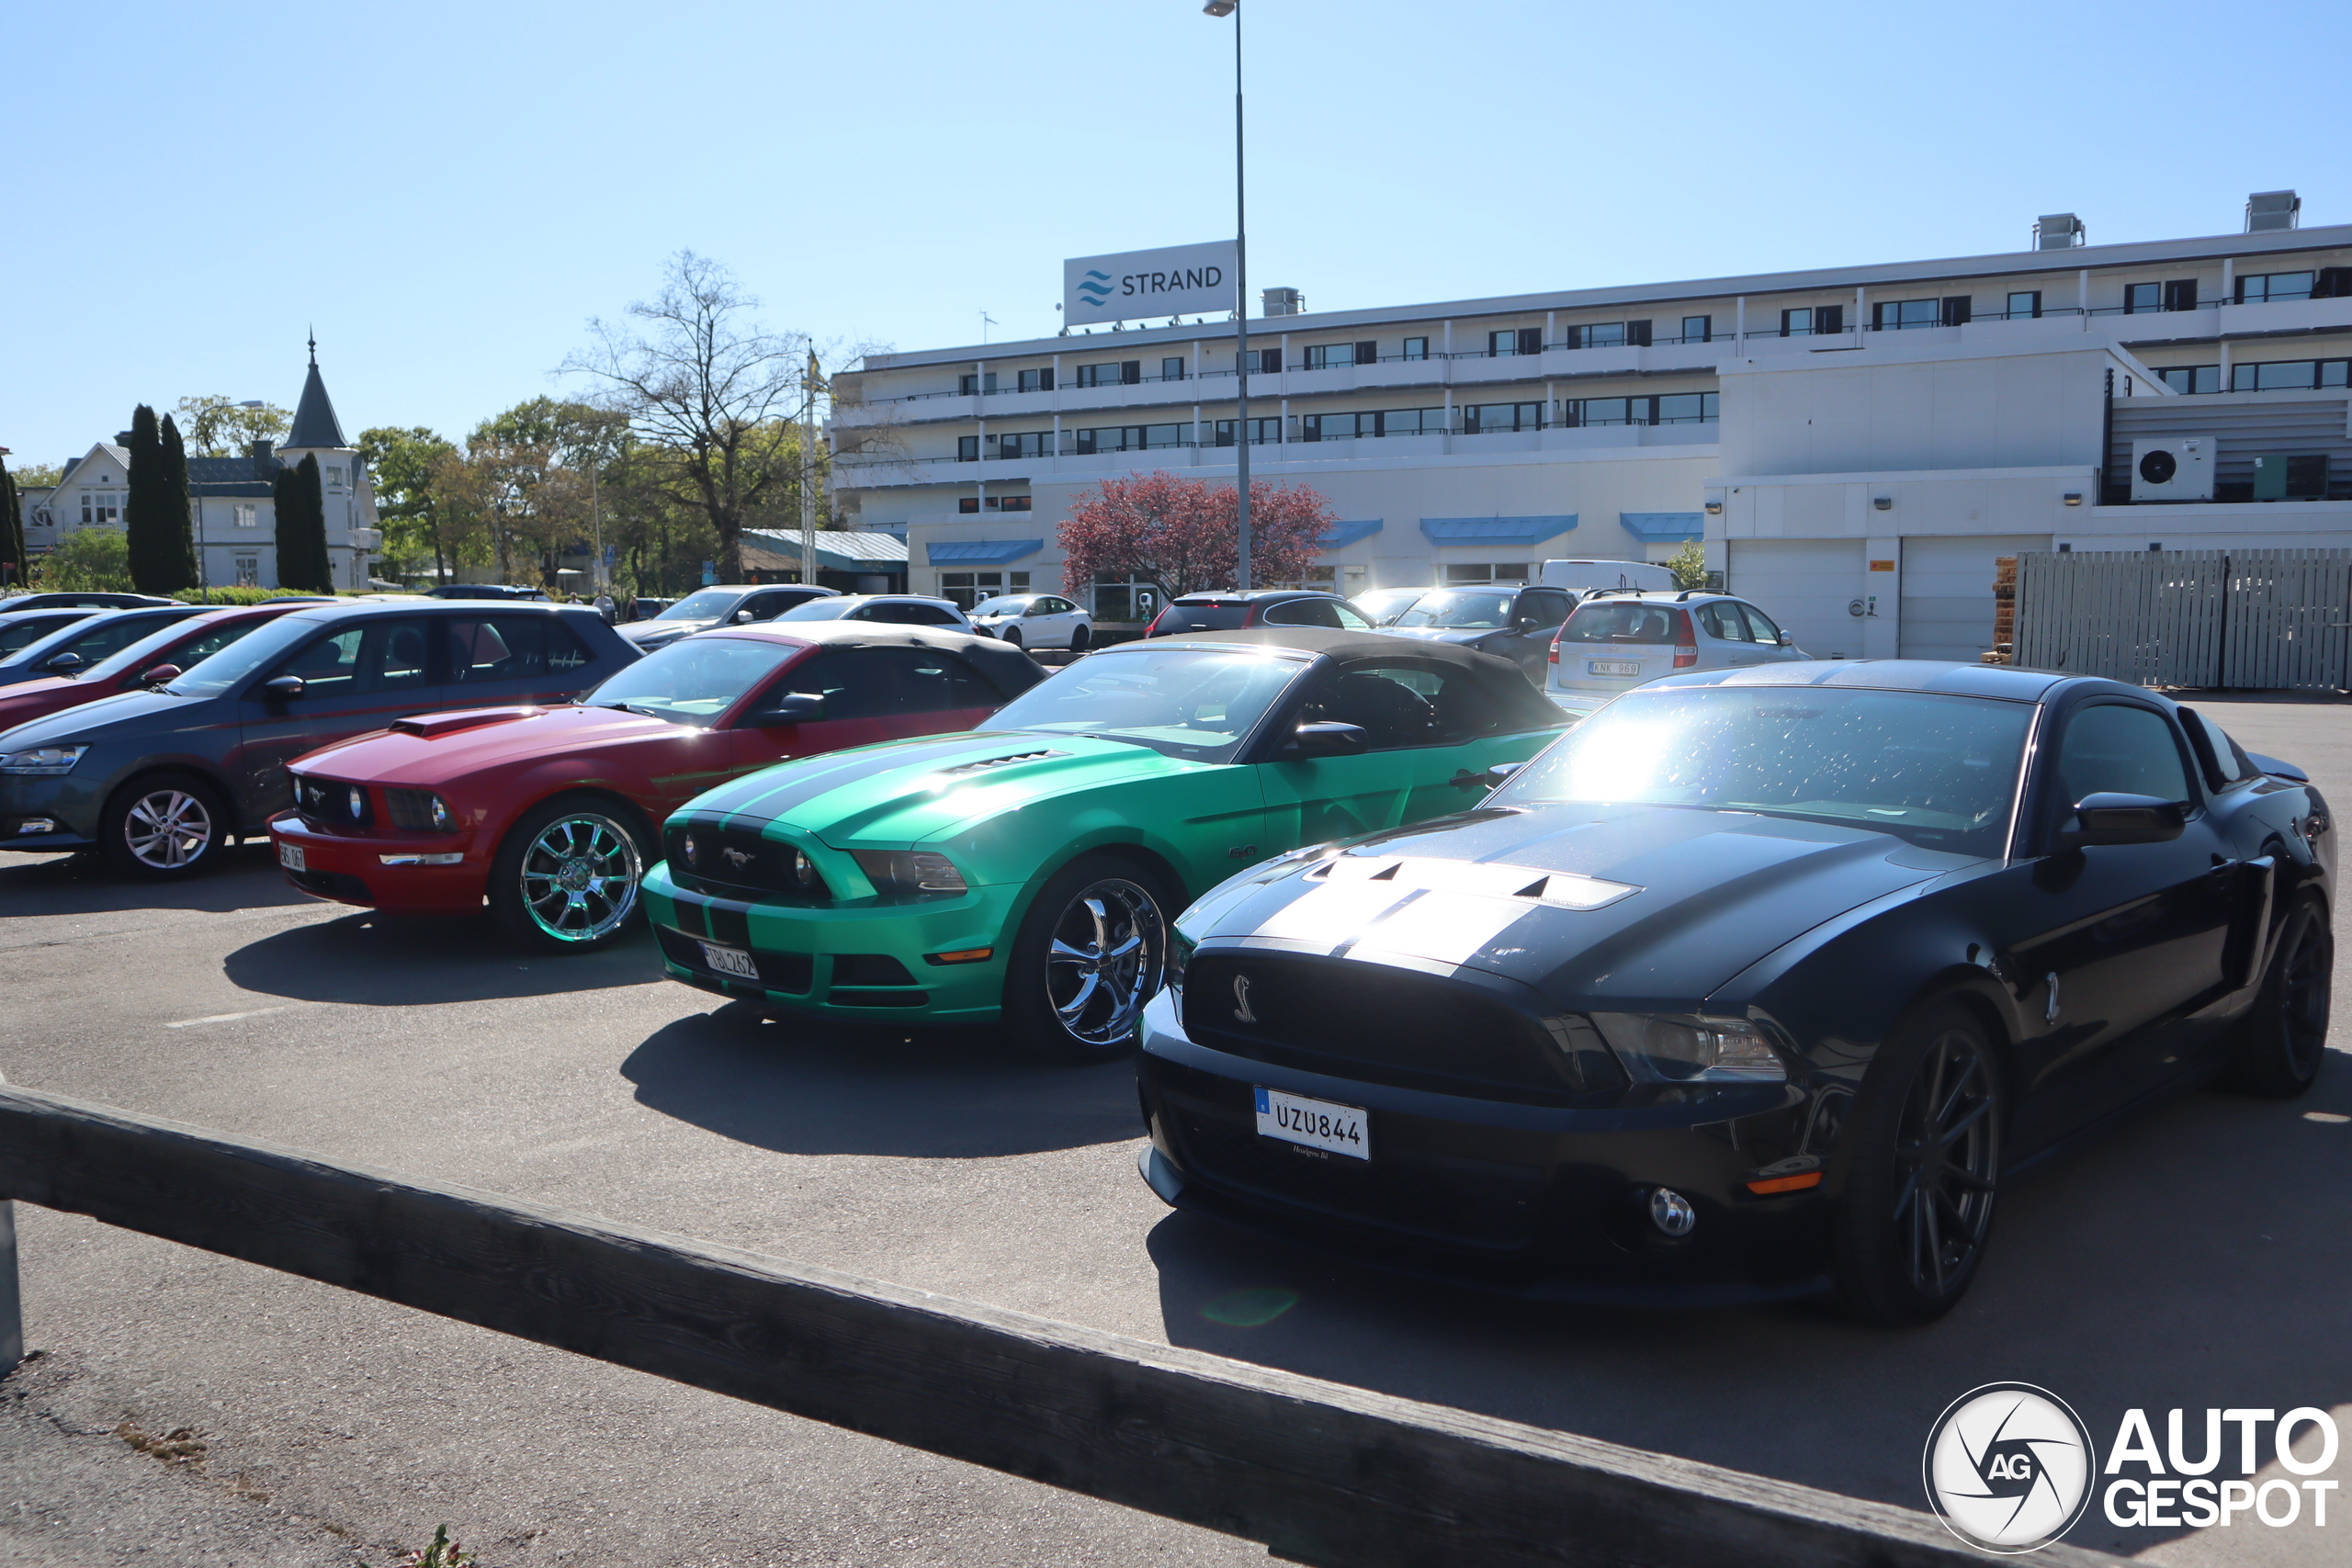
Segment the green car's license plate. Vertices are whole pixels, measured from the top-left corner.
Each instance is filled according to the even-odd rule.
[[[707,966],[717,973],[751,980],[758,980],[759,975],[751,954],[746,951],[707,942],[699,942]]]

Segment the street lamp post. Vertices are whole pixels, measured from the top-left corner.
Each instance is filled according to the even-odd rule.
[[[1241,28],[1238,0],[1206,0],[1203,12],[1213,17],[1233,17],[1235,27],[1236,93],[1237,335],[1237,400],[1236,444],[1237,456],[1238,588],[1246,592],[1252,586],[1251,559],[1249,395],[1248,297],[1246,268],[1246,195]]]

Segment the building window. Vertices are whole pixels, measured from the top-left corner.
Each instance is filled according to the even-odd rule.
[[[1191,425],[1185,422],[1136,426],[1100,427],[1075,432],[1075,453],[1080,455],[1183,447],[1191,445]]]
[[[247,502],[232,505],[232,525],[239,528],[257,528],[257,506]]]
[[[1539,401],[1466,405],[1463,411],[1463,432],[1466,434],[1526,430],[1541,430],[1544,425],[1544,404]]]
[[[255,555],[239,555],[234,558],[234,570],[236,585],[242,587],[258,587],[258,560]]]
[[[2184,394],[2213,393],[2220,390],[2219,365],[2169,367],[2161,370],[2160,374],[2165,384],[2177,392]]]
[[[1478,564],[1447,564],[1444,569],[1444,581],[1448,586],[1490,583],[1520,583],[1531,581],[1531,571],[1528,563],[1482,563]]]
[[[963,396],[994,394],[998,389],[998,378],[996,372],[989,372],[984,375],[978,373],[965,373],[959,379],[959,391]]]
[[[2040,290],[2010,291],[2007,296],[2005,319],[2012,320],[2039,318],[2042,312],[2042,296]]]
[[[1878,331],[1901,330],[1938,326],[1942,324],[1942,303],[1939,299],[1892,301],[1878,301],[1873,304],[1873,329]]]
[[[1246,357],[1248,373],[1271,376],[1279,374],[1283,371],[1282,350],[1278,347],[1248,351]]]
[[[1681,341],[1688,343],[1706,343],[1712,340],[1712,317],[1706,314],[1681,318]]]
[[[1024,570],[1009,572],[993,571],[942,572],[940,576],[940,596],[950,600],[967,611],[981,600],[1006,592],[1026,592],[1030,586],[1030,573]]]
[[[1020,370],[1017,374],[1017,390],[1023,392],[1050,391],[1055,389],[1054,370],[1050,367]]]
[[[2232,367],[2231,391],[2344,388],[2351,378],[2352,360],[2337,359],[2237,364]]]
[[[1280,418],[1252,418],[1250,422],[1249,445],[1278,444],[1281,439]],[[1229,446],[1235,445],[1236,422],[1232,420],[1216,421],[1214,440],[1216,446]]]
[[[1569,326],[1565,344],[1571,349],[1584,349],[1623,345],[1628,342],[1625,323],[1588,323]]]
[[[1409,336],[1403,339],[1400,358],[1406,361],[1423,361],[1429,358],[1429,339],[1425,336]]]
[[[2124,313],[2144,313],[2159,311],[2162,307],[2162,284],[2154,282],[2129,284],[2125,290]]]
[[[1139,384],[1142,379],[1140,360],[1082,365],[1079,368],[1079,384],[1081,389],[1118,385]]]
[[[1710,391],[1651,396],[1565,400],[1562,404],[1562,423],[1571,426],[1611,426],[1715,423],[1719,418],[1720,393]]]
[[[1817,307],[1785,309],[1781,311],[1782,336],[1828,335],[1843,333],[1842,304]]]
[[[340,491],[345,485],[345,468],[340,465],[331,465],[324,468],[323,474],[326,486],[330,491]]]
[[[81,497],[81,520],[84,526],[112,525],[119,521],[120,494],[114,492],[83,491]]]
[[[2312,271],[2239,276],[2235,283],[2235,300],[2240,303],[2261,302],[2309,299],[2312,297],[2315,276]]]
[[[1091,615],[1099,622],[1146,623],[1156,617],[1163,604],[1163,594],[1158,584],[1147,579],[1115,574],[1100,575],[1092,585]]]
[[[1303,367],[1309,370],[1347,367],[1377,362],[1376,342],[1309,344],[1304,350]]]
[[[1393,410],[1306,415],[1301,418],[1300,438],[1307,442],[1359,439],[1442,433],[1446,430],[1445,411],[1442,408]],[[1230,445],[1223,434],[1225,427],[1221,423],[1218,445]]]
[[[998,434],[988,438],[992,457],[1003,460],[1043,457],[1056,455],[1053,445],[1053,433],[1048,431]]]
[[[957,460],[966,462],[978,461],[979,457],[979,438],[977,434],[957,437]]]
[[[1181,381],[1186,378],[1185,362],[1183,356],[1163,356],[1159,363],[1159,379],[1163,381]]]
[[[958,499],[957,509],[961,514],[976,514],[984,511],[990,513],[1003,512],[1007,513],[1026,512],[1033,509],[1033,497],[1024,495],[1007,495],[1009,496],[963,497]]]

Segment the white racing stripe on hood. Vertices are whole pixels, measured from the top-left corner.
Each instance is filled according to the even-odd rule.
[[[1542,907],[1596,909],[1642,891],[1632,885],[1504,863],[1342,855],[1306,874],[1305,891],[1263,920],[1247,940],[1256,943],[1379,962],[1396,956],[1460,966],[1520,919]]]

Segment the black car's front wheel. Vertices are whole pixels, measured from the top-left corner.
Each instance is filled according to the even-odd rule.
[[[1176,902],[1157,873],[1122,855],[1099,852],[1080,857],[1051,878],[1032,904],[1012,943],[1005,988],[1004,1015],[1010,1030],[1025,1048],[1054,1060],[1080,1064],[1111,1060],[1131,1052],[1140,1014],[1164,977],[1169,927]]]
[[[548,801],[529,812],[506,834],[493,863],[489,892],[492,912],[502,927],[518,942],[542,951],[573,953],[595,950],[621,938],[634,926],[640,913],[639,891],[646,863],[637,829],[609,802],[599,800]]]
[[[146,880],[178,879],[209,870],[219,858],[232,827],[219,793],[208,782],[189,774],[164,773],[135,781],[117,792],[102,812],[98,835],[100,847],[108,863],[119,872]]]
[[[2325,909],[2316,896],[2305,895],[2289,910],[2254,1006],[2233,1032],[2230,1078],[2233,1086],[2260,1096],[2285,1099],[2302,1095],[2315,1081],[2324,1057],[2331,1009],[2332,937]]]
[[[1835,1277],[1841,1298],[1859,1315],[1891,1326],[1925,1323],[1948,1313],[1966,1291],[1982,1261],[1996,1199],[2006,1106],[2001,1071],[1985,1025],[1967,1007],[1950,1001],[1929,1005],[1887,1041],[1870,1070],[1849,1126],[1850,1165],[1836,1227]]]

